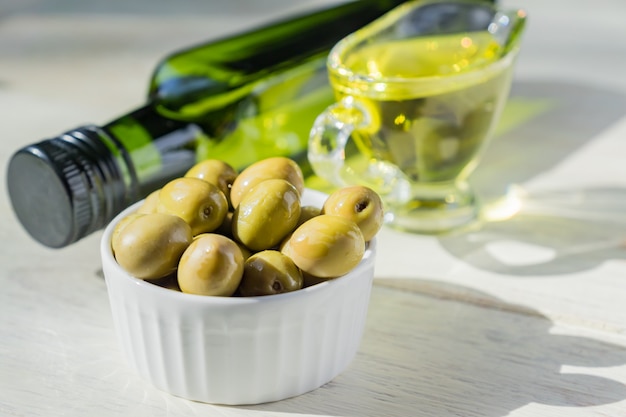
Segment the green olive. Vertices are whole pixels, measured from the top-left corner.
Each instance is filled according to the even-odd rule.
[[[300,196],[304,189],[304,182],[302,170],[296,162],[286,157],[272,157],[258,161],[244,169],[237,177],[232,185],[230,197],[232,205],[235,209],[239,204],[246,193],[256,185],[263,181],[270,179],[283,179],[291,183],[297,190]]]
[[[173,273],[162,278],[152,280],[148,281],[153,284],[167,289],[176,291],[181,292],[180,288],[177,281],[177,277],[176,273]]]
[[[236,241],[235,242],[239,247],[242,253],[244,260],[244,261],[250,257],[253,254],[251,250],[241,243]]]
[[[189,177],[198,178],[215,185],[223,192],[230,205],[230,193],[231,187],[238,174],[236,170],[229,164],[223,161],[215,159],[209,159],[197,163],[185,173],[184,177]]]
[[[159,197],[160,189],[152,192],[146,197],[140,207],[137,209],[137,213],[141,213],[146,214],[155,213],[158,211]]]
[[[329,280],[334,278],[335,277],[325,278],[317,277],[307,273],[302,272],[303,278],[303,287],[309,287]]]
[[[239,293],[243,296],[259,296],[277,294],[294,291],[302,288],[303,284],[303,278],[300,271],[290,258],[278,251],[274,250],[267,250],[258,252],[248,258],[244,264],[244,272],[242,280],[239,287]]]
[[[359,228],[353,221],[340,216],[322,214],[311,219],[304,223],[293,232],[291,236],[282,247],[281,251],[291,258],[298,267],[305,273],[321,278],[331,278],[343,275],[353,269],[362,259],[365,249],[365,241]]]
[[[176,215],[183,219],[190,225],[193,235],[215,231],[222,224],[228,212],[228,203],[224,195],[217,186],[197,178],[181,177],[169,182],[160,190],[158,212]]]
[[[117,240],[120,235],[122,230],[129,224],[137,218],[146,214],[144,213],[134,212],[122,218],[115,226],[112,232],[111,239],[111,246],[114,254],[116,253],[114,248],[118,246]]]
[[[292,184],[282,179],[271,179],[259,183],[248,192],[235,210],[233,220],[233,237],[253,251],[259,251],[272,248],[279,244],[284,237],[294,229],[298,221],[301,209],[300,202],[300,194]]]
[[[243,273],[244,258],[238,245],[232,240],[222,235],[211,233],[207,233],[196,237],[183,254],[180,260],[178,268],[178,283],[182,292],[201,295],[222,296],[230,296],[234,294],[240,284]]]
[[[301,213],[298,221],[297,226],[299,226],[308,220],[321,214],[322,214],[321,209],[321,208],[314,206],[306,205],[308,206],[302,206],[301,209]]]
[[[301,225],[308,220],[321,214],[321,208],[313,206],[301,206],[301,213],[299,217],[298,221],[292,232],[284,237],[279,244],[278,249],[282,251],[282,247],[284,246],[291,236],[291,233],[297,228]]]
[[[325,214],[335,215],[345,217],[355,222],[359,226],[364,237],[365,241],[370,241],[378,232],[382,226],[384,218],[383,205],[381,198],[377,193],[368,187],[360,186],[350,186],[335,191],[328,197],[323,206],[322,212]]]
[[[214,233],[222,235],[231,239],[235,241],[235,242],[239,247],[242,253],[244,260],[250,257],[252,254],[251,250],[241,243],[235,240],[232,235],[232,221],[233,213],[228,213],[227,218],[224,222]],[[195,239],[205,234],[201,234],[194,237]]]
[[[232,232],[232,226],[233,222],[234,212],[228,212],[224,218],[223,222],[212,232],[217,233],[231,238],[233,237]]]
[[[179,260],[184,251],[190,244],[192,240],[191,230],[188,224],[177,216],[158,213],[135,216],[121,229],[115,239],[112,239],[112,247],[118,264],[131,275],[143,279],[153,279],[160,278],[172,273],[176,270]]]

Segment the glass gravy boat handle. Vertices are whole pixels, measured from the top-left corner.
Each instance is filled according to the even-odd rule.
[[[390,201],[400,202],[408,199],[410,192],[410,182],[406,176],[399,167],[387,161],[377,159],[359,152],[350,152],[346,149],[353,134],[356,130],[363,132],[369,131],[376,123],[364,105],[353,97],[347,96],[338,102],[327,107],[316,119],[312,127],[308,145],[308,159],[317,175],[335,186],[341,187],[353,185],[362,185],[370,187]]]

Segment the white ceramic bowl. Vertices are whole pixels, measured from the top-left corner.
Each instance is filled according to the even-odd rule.
[[[370,242],[362,261],[354,270],[342,277],[290,293],[259,297],[217,297],[186,294],[164,288],[130,276],[115,262],[110,246],[111,233],[118,221],[138,208],[138,203],[118,215],[105,229],[101,242],[102,263],[117,335],[129,364],[143,377],[159,389],[187,399],[218,404],[253,404],[280,400],[308,392],[332,380],[348,366],[358,350],[365,323],[374,270],[375,240]],[[325,194],[306,189],[302,204],[321,206],[326,198]]]

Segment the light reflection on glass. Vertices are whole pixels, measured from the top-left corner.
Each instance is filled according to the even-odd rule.
[[[405,115],[401,113],[394,119],[394,124],[399,126],[405,123],[406,119],[406,117]]]
[[[528,193],[520,186],[514,184],[509,186],[505,195],[501,198],[483,207],[482,216],[485,221],[503,221],[511,218],[521,210],[524,198]]]
[[[373,60],[369,60],[366,65],[367,69],[369,75],[375,77],[379,77],[382,75],[378,67],[377,63]]]

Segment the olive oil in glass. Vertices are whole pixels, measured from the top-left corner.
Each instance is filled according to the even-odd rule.
[[[497,61],[502,56],[502,48],[486,30],[459,34],[446,34],[387,41],[366,46],[347,57],[345,65],[360,75],[365,74],[372,82],[364,89],[343,79],[334,84],[340,98],[359,90],[358,98],[366,104],[372,119],[376,121],[377,135],[370,134],[374,127],[368,126],[365,132],[354,131],[353,137],[363,157],[390,161],[400,169],[409,180],[424,183],[438,183],[463,178],[463,172],[472,170],[475,159],[495,125],[494,111],[501,108],[506,95],[502,93],[510,81],[510,72],[501,72],[494,76],[483,76],[479,69]],[[393,84],[393,80],[414,79],[424,78],[424,82]],[[465,78],[460,84],[457,74],[475,72],[478,76]],[[427,82],[430,77],[436,78],[437,82]]]
[[[337,186],[357,184],[367,185],[379,193],[386,204],[386,223],[401,230],[421,233],[444,233],[478,220],[480,205],[468,181],[491,137],[508,96],[514,66],[526,20],[526,12],[518,9],[500,9],[486,2],[461,0],[410,1],[338,42],[328,55],[329,78],[337,98],[335,103],[320,113],[311,130],[307,157],[316,174]]]

